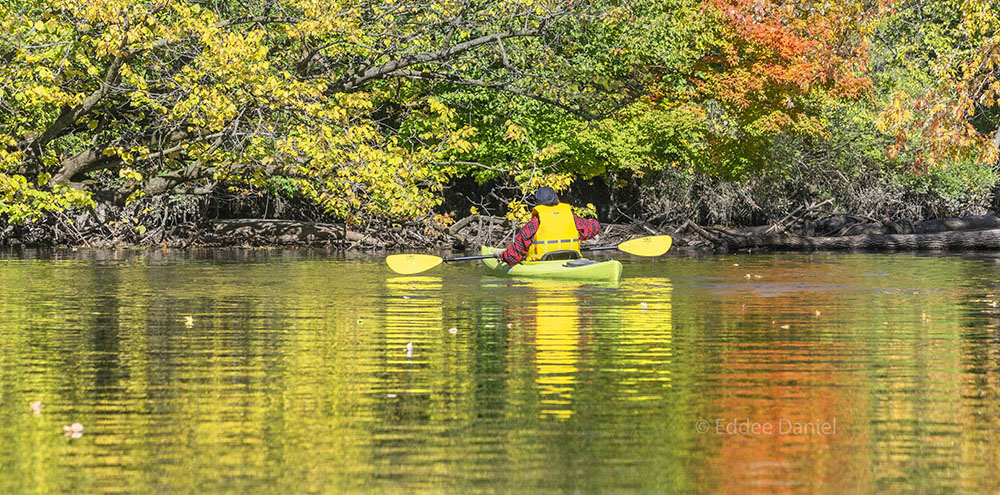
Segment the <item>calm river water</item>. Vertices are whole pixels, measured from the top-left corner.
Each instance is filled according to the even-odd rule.
[[[998,493],[1000,452],[992,443],[1000,434],[1000,257],[859,254],[751,255],[645,260],[625,257],[624,279],[618,287],[492,279],[473,263],[440,266],[419,276],[398,277],[376,258],[348,260],[322,251],[80,251],[44,255],[0,254],[0,494],[102,493],[399,493],[411,494],[540,493]]]

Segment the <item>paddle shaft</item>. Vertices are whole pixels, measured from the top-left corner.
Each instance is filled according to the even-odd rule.
[[[386,256],[386,262],[393,271],[405,275],[419,273],[430,269],[444,262],[479,260],[493,258],[495,255],[485,255],[444,258],[432,255],[412,254],[401,254]],[[668,235],[642,237],[626,241],[614,246],[583,247],[580,251],[620,250],[631,255],[653,257],[662,255],[669,249],[672,241]]]
[[[446,258],[442,259],[443,262],[462,261],[485,259],[494,258],[494,255],[477,255],[475,256],[470,256]],[[580,251],[589,251],[612,250],[618,249],[618,246],[599,246],[597,247],[582,247]]]
[[[441,260],[444,262],[461,261],[474,260],[494,258],[494,255],[478,255],[474,256],[457,257],[449,258],[445,258]]]

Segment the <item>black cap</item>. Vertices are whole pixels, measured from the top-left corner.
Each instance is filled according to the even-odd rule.
[[[534,197],[536,205],[540,205],[553,206],[559,204],[559,199],[555,191],[551,187],[543,186],[536,190],[534,194]]]

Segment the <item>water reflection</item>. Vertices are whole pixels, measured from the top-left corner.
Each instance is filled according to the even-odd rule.
[[[620,286],[498,280],[457,264],[438,267],[432,276],[396,277],[378,263],[282,253],[200,258],[96,254],[76,260],[6,260],[0,263],[0,480],[0,493],[497,493],[686,493],[997,492],[995,438],[1000,432],[1000,324],[999,265],[992,259],[895,256],[746,256],[631,263]],[[836,421],[836,435],[748,434],[695,430],[699,419],[760,423]],[[63,426],[79,422],[86,428],[79,438],[63,437]]]
[[[620,388],[635,401],[659,399],[663,396],[663,388],[668,387],[670,383],[673,330],[673,322],[671,298],[672,286],[670,279],[637,277],[627,280],[624,286],[621,313],[621,328],[617,335],[616,350],[619,356],[618,367],[612,369],[620,374]]]
[[[428,345],[442,328],[442,278],[429,276],[417,277],[390,277],[386,282],[387,295],[384,311],[384,322],[381,329],[384,334],[387,354],[387,371],[391,373],[404,372],[410,368],[401,365],[426,362]]]
[[[573,411],[573,393],[576,383],[577,363],[580,357],[580,304],[578,295],[573,291],[579,287],[572,284],[561,284],[554,282],[531,283],[531,298],[534,302],[534,314],[536,379],[542,416],[552,416],[564,419],[569,417]]]
[[[574,396],[583,372],[613,375],[614,389],[623,401],[653,400],[662,397],[664,388],[669,386],[672,330],[671,297],[671,282],[665,278],[634,278],[619,287],[559,282],[537,282],[523,283],[524,297],[533,302],[527,327],[534,329],[533,343],[536,382],[540,406],[540,416],[567,419],[575,413]],[[610,305],[606,299],[621,296]],[[602,356],[605,352],[609,353],[606,360]]]

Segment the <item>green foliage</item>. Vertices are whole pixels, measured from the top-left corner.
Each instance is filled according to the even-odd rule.
[[[9,175],[0,173],[0,215],[6,216],[11,223],[18,224],[37,219],[47,212],[60,212],[68,208],[75,207],[96,206],[88,193],[56,184],[51,190],[40,189],[37,184],[30,183],[23,175]]]
[[[1000,156],[1000,136],[996,116],[1000,111],[1000,11],[993,0],[950,0],[916,1],[901,0],[893,4],[892,12],[882,20],[877,38],[880,44],[876,60],[880,65],[876,72],[882,91],[883,108],[878,121],[880,130],[896,138],[887,151],[893,157],[901,156],[904,162],[917,171],[974,161],[983,166],[994,166]]]
[[[641,94],[628,104],[594,120],[570,111],[555,111],[547,104],[482,92],[457,91],[444,96],[476,130],[474,150],[461,157],[460,173],[469,173],[481,182],[500,178],[527,190],[543,183],[557,188],[571,178],[577,180],[625,173],[637,178],[669,168],[685,168],[735,180],[753,171],[774,166],[771,147],[782,135],[798,135],[818,140],[827,139],[830,131],[824,110],[843,101],[857,101],[867,83],[854,72],[824,72],[830,61],[814,60],[834,43],[844,43],[834,58],[853,68],[860,54],[852,51],[862,42],[857,28],[848,30],[850,16],[865,13],[855,7],[833,8],[827,16],[807,9],[788,14],[778,8],[770,25],[763,21],[756,27],[775,34],[771,38],[759,35],[760,30],[729,19],[731,9],[753,8],[741,4],[730,7],[721,2],[675,0],[667,2],[635,1],[627,12],[614,10],[586,42],[564,52],[576,68],[567,78],[571,80],[583,73],[600,81],[598,88],[623,93],[640,86]],[[523,129],[524,133],[510,133],[511,124]],[[828,30],[814,29],[811,25],[824,25]],[[792,49],[780,43],[797,43]]]
[[[560,51],[563,65],[553,70],[564,84],[582,91],[636,93],[629,104],[615,108],[596,109],[597,117],[554,107],[547,102],[481,90],[469,91],[458,87],[441,97],[459,111],[461,120],[476,128],[473,150],[457,156],[459,173],[471,175],[481,182],[499,178],[515,183],[523,192],[543,184],[563,189],[571,179],[587,179],[618,170],[628,170],[639,174],[671,166],[711,167],[709,122],[703,106],[689,102],[695,89],[687,73],[701,55],[711,36],[697,1],[678,0],[666,2],[636,2],[630,10],[613,10],[602,22],[577,26],[573,34],[581,39]]]
[[[989,206],[993,189],[1000,180],[1000,173],[991,167],[984,167],[974,162],[957,162],[946,168],[936,167],[929,169],[927,173],[918,175],[910,173],[899,174],[899,180],[908,191],[922,203],[929,204],[932,211],[925,212],[929,216],[956,216],[966,214],[981,213]],[[977,211],[968,211],[969,206],[980,209]]]
[[[164,194],[176,189],[259,188],[276,176],[291,181],[296,191],[336,218],[357,222],[370,218],[408,218],[423,215],[440,202],[440,190],[455,170],[435,164],[471,147],[472,128],[455,120],[455,112],[427,91],[427,78],[461,79],[465,85],[507,85],[521,79],[520,91],[533,91],[521,65],[558,57],[545,42],[530,41],[543,35],[562,36],[553,30],[562,18],[583,16],[588,9],[530,1],[509,0],[464,6],[448,2],[385,1],[369,3],[292,0],[279,5],[238,3],[51,0],[0,5],[0,51],[5,61],[0,90],[0,171],[51,175],[53,186],[69,186],[95,192],[86,179],[106,170],[121,180],[100,183],[133,200],[145,194]],[[502,58],[512,62],[507,72],[482,80],[483,73]],[[550,94],[553,89],[538,84],[537,92]]]
[[[20,223],[54,210],[90,204],[95,193],[129,202],[171,193],[200,194],[221,189],[304,198],[331,217],[353,223],[425,217],[440,204],[446,187],[462,176],[502,186],[512,218],[525,215],[524,195],[542,184],[564,191],[577,180],[711,176],[734,184],[755,174],[798,170],[803,163],[848,175],[863,169],[891,172],[893,157],[920,173],[932,162],[959,170],[919,179],[955,198],[960,187],[982,190],[993,176],[965,168],[991,160],[986,133],[996,131],[1000,19],[988,0],[894,1],[883,11],[875,3],[706,0],[547,2],[531,0],[461,3],[443,1],[383,0],[368,2],[302,0],[256,3],[224,1],[41,0],[28,2],[0,1],[0,175],[3,179],[1,214]],[[863,160],[829,151],[847,145]]]

